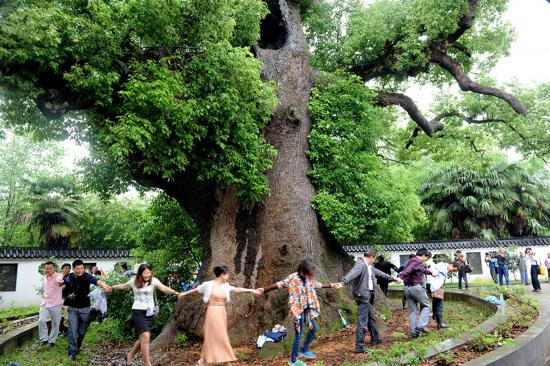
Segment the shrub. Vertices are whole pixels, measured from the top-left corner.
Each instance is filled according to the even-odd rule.
[[[187,346],[188,336],[184,333],[182,333],[175,337],[175,346],[178,348],[184,348]]]

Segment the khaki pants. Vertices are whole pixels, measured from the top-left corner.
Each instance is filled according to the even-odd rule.
[[[41,306],[39,312],[39,337],[41,342],[47,342],[51,344],[55,343],[59,333],[59,328],[61,316],[62,305],[59,305],[51,307]],[[49,317],[51,320],[51,330],[48,336],[48,328],[47,323]]]

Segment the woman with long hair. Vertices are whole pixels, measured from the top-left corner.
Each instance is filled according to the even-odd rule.
[[[176,296],[180,295],[178,292],[162,284],[157,278],[153,277],[153,267],[149,264],[141,264],[138,269],[136,276],[125,283],[112,286],[112,290],[125,290],[132,289],[134,294],[134,301],[132,306],[133,324],[139,336],[138,340],[134,344],[127,356],[127,365],[131,365],[137,353],[140,351],[143,359],[146,366],[151,366],[150,351],[150,338],[151,328],[156,315],[158,315],[158,309],[154,299],[154,293],[157,289],[165,293]]]
[[[313,359],[317,356],[310,351],[310,346],[313,341],[318,328],[315,320],[320,314],[320,308],[316,292],[316,289],[323,288],[331,288],[338,289],[342,287],[337,283],[327,284],[323,284],[315,280],[316,264],[310,259],[304,259],[299,265],[297,271],[288,276],[283,280],[266,287],[257,289],[263,294],[276,289],[287,288],[289,296],[288,301],[289,314],[293,321],[295,330],[295,336],[292,348],[290,361],[287,363],[291,366],[306,366],[305,362],[297,358],[302,357],[308,359]],[[309,327],[309,331],[304,343],[302,345],[302,337],[305,332],[305,327]]]
[[[227,319],[226,304],[230,302],[230,293],[252,293],[256,295],[261,295],[261,291],[252,289],[238,288],[228,284],[229,274],[227,266],[218,266],[213,269],[215,276],[214,280],[204,282],[196,288],[190,290],[183,293],[179,296],[180,301],[185,296],[198,292],[202,294],[204,303],[208,304],[204,322],[204,341],[200,359],[198,363],[199,365],[230,362],[236,360],[227,332]]]

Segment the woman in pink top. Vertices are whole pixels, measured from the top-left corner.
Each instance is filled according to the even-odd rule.
[[[547,269],[548,276],[548,280],[550,284],[550,253],[548,253],[547,258],[545,260],[544,264]]]
[[[49,345],[53,347],[59,334],[59,327],[61,318],[62,300],[62,287],[59,286],[58,282],[62,282],[62,278],[61,274],[56,272],[56,264],[51,261],[47,261],[44,266],[44,289],[43,298],[39,312],[39,338],[43,345]],[[51,331],[48,336],[47,318],[51,318]]]

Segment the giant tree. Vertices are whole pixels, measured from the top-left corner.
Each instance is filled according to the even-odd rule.
[[[428,119],[402,91],[408,79],[416,77],[424,82],[443,83],[455,80],[462,90],[500,98],[519,115],[528,113],[522,103],[509,92],[476,82],[468,73],[475,66],[484,67],[506,53],[511,37],[510,29],[499,17],[505,9],[506,0],[381,0],[368,5],[345,1],[345,7],[330,6],[341,2],[282,0],[53,0],[28,0],[5,3],[0,28],[0,73],[6,102],[4,116],[14,124],[55,136],[75,135],[89,140],[99,157],[91,161],[99,170],[98,176],[119,189],[120,179],[108,175],[125,176],[147,186],[160,188],[177,200],[194,217],[201,234],[205,257],[200,274],[205,279],[215,264],[228,264],[238,286],[262,286],[293,271],[299,258],[313,257],[319,265],[319,277],[337,279],[349,261],[339,246],[324,229],[311,205],[315,190],[307,174],[311,167],[306,154],[311,121],[308,111],[309,94],[317,76],[309,62],[311,45],[316,49],[315,65],[328,71],[340,70],[357,75],[373,88],[372,103],[381,106],[401,106],[428,136],[443,128],[444,114]],[[245,298],[229,309],[229,331],[236,337],[246,337],[250,330],[285,317],[284,294],[278,293],[258,302]],[[158,340],[161,344],[169,340],[176,326],[199,334],[201,314],[194,303],[186,303],[175,310],[174,320]],[[328,294],[323,300],[327,315],[334,315],[338,302]],[[309,18],[310,39],[309,45],[302,22]],[[100,168],[101,161],[110,163],[110,168]]]

